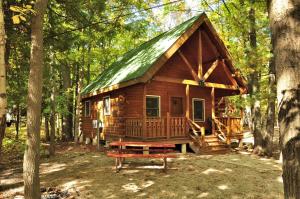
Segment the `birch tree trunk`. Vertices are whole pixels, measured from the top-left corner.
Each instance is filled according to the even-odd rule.
[[[300,199],[300,2],[292,0],[270,0],[268,5],[269,11],[270,25],[273,37],[274,57],[274,61],[276,70],[277,86],[277,97],[279,108],[278,120],[279,120],[280,139],[283,161],[283,175],[284,193],[285,199]]]
[[[6,75],[5,56],[5,43],[6,39],[4,21],[3,5],[3,1],[1,0],[0,1],[0,158],[1,156],[2,146],[2,142],[5,134],[6,122],[7,99],[6,90]]]
[[[35,13],[32,17],[31,22],[31,45],[30,66],[30,70],[28,84],[27,114],[27,138],[23,164],[24,193],[25,199],[37,199],[41,198],[40,189],[39,171],[40,139],[40,126],[42,93],[43,57],[43,19],[47,4],[47,0],[36,0],[34,7]]]

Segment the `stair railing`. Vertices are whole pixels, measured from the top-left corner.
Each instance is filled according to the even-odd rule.
[[[188,118],[186,118],[187,123],[190,128],[191,130],[192,128],[192,133],[189,132],[189,136],[191,137],[193,141],[197,143],[200,146],[198,147],[202,147],[206,145],[205,138],[205,128],[200,126],[196,123],[190,119]]]
[[[214,124],[215,122],[217,129],[218,127],[218,131],[216,131],[217,135],[217,136],[221,141],[226,143],[227,139],[226,133],[223,132],[222,128],[223,126],[226,130],[227,132],[227,126],[225,125],[216,118],[214,118]]]

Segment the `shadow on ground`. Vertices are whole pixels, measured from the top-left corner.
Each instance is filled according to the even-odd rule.
[[[63,189],[74,190],[77,192],[76,198],[172,198],[265,198],[283,198],[283,190],[281,178],[281,165],[275,160],[262,158],[247,154],[238,154],[234,153],[222,155],[208,156],[185,155],[178,158],[170,160],[170,168],[166,174],[160,169],[162,162],[158,160],[127,160],[126,168],[117,174],[114,169],[114,160],[105,156],[104,153],[96,152],[87,152],[70,151],[59,154],[53,158],[42,160],[41,169],[41,187],[59,187]],[[9,175],[10,170],[5,170],[0,173],[1,187],[4,196],[11,197],[17,191],[22,190],[21,172]]]

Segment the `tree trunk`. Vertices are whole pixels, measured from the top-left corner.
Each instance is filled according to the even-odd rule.
[[[50,140],[50,136],[49,121],[49,116],[45,116],[44,123],[45,121],[45,129],[44,127],[45,134],[45,138],[48,143]]]
[[[88,47],[87,56],[88,54],[87,67],[87,72],[86,76],[87,86],[90,82],[90,76],[91,70],[90,72],[91,58],[91,54],[90,56],[91,50],[91,42],[89,42]]]
[[[73,108],[73,101],[71,89],[71,77],[70,67],[66,65],[65,64],[62,71],[63,87],[66,94],[67,108],[67,112],[63,118],[62,133],[63,131],[63,140],[68,141],[72,140],[73,136],[72,130],[73,120],[72,112]]]
[[[17,104],[16,117],[15,127],[16,129],[16,140],[18,140],[19,135],[20,121],[20,104],[19,103]]]
[[[79,140],[79,136],[78,138],[80,131],[80,124],[81,104],[81,94],[82,80],[82,76],[81,71],[83,70],[80,70],[80,66],[78,64],[77,68],[77,72],[76,77],[77,75],[76,88],[76,106],[75,115],[75,119],[74,140],[76,144]]]
[[[50,99],[51,97],[51,102],[50,107],[51,105],[50,123],[51,130],[50,131],[50,143],[49,152],[50,156],[54,156],[55,154],[55,127],[56,129],[55,122],[56,111],[55,108],[55,88],[53,85],[52,90],[51,96]]]
[[[263,139],[263,151],[267,156],[271,157],[273,152],[273,143],[274,129],[275,117],[276,89],[276,88],[275,67],[273,58],[270,59],[269,68],[269,93],[267,110],[266,115],[266,121],[264,126]]]
[[[34,7],[35,13],[32,17],[31,22],[31,45],[30,66],[30,70],[28,84],[27,114],[27,138],[23,164],[24,193],[25,199],[37,199],[41,198],[40,190],[39,169],[40,142],[41,108],[42,95],[43,55],[43,18],[46,8],[47,4],[47,0],[36,0]]]
[[[50,142],[49,153],[50,157],[55,155],[55,144],[56,122],[56,108],[55,104],[56,92],[56,85],[57,87],[56,80],[56,76],[55,71],[53,65],[51,68],[50,66],[50,71],[53,81],[51,81],[51,85],[50,104]],[[53,54],[51,54],[50,57],[51,60],[55,59],[54,58]]]
[[[286,199],[300,199],[300,55],[300,33],[299,29],[300,23],[300,5],[299,1],[285,0],[271,0],[268,2],[269,11],[270,25],[273,38],[274,61],[276,70],[277,86],[277,96],[279,112],[278,116],[280,133],[280,143],[282,152],[283,164],[283,173],[284,195]]]
[[[0,0],[0,158],[1,156],[2,146],[2,142],[5,134],[6,122],[7,99],[6,90],[6,74],[5,55],[5,43],[6,39],[4,23],[3,4],[3,0]]]
[[[249,82],[249,86],[251,102],[251,117],[252,123],[251,121],[252,126],[251,129],[253,133],[254,137],[254,142],[255,152],[261,153],[260,152],[262,145],[261,123],[260,97],[259,99],[260,89],[259,80],[260,74],[256,60],[257,56],[257,49],[256,28],[256,21],[255,10],[254,3],[255,5],[255,0],[251,0],[250,3],[251,3],[251,7],[249,13],[250,30],[249,34],[250,44],[250,48],[251,48],[249,56],[250,62],[249,64],[253,71],[250,75]]]

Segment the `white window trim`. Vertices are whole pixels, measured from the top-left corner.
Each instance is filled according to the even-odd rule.
[[[145,105],[146,103],[147,97],[155,97],[159,99],[159,113],[158,117],[161,117],[161,96],[155,95],[146,95],[145,101]],[[147,112],[147,108],[146,106],[146,110]],[[146,116],[147,118],[147,115]]]
[[[205,99],[199,98],[192,98],[192,109],[193,117],[193,121],[200,122],[205,122]],[[198,119],[196,120],[195,121],[194,114],[194,101],[202,101],[203,103],[203,120]]]
[[[84,102],[84,115],[85,117],[89,117],[91,114],[91,102],[92,101],[88,100]],[[87,111],[87,105],[86,107],[87,102],[89,104],[88,109],[89,109],[89,113],[88,115],[86,109]]]
[[[104,96],[103,99],[103,113],[106,117],[107,116],[111,115],[111,101],[110,96]],[[109,100],[108,99],[109,103],[108,104],[109,108],[109,112],[107,114],[105,111],[105,103],[104,102],[107,97]]]

